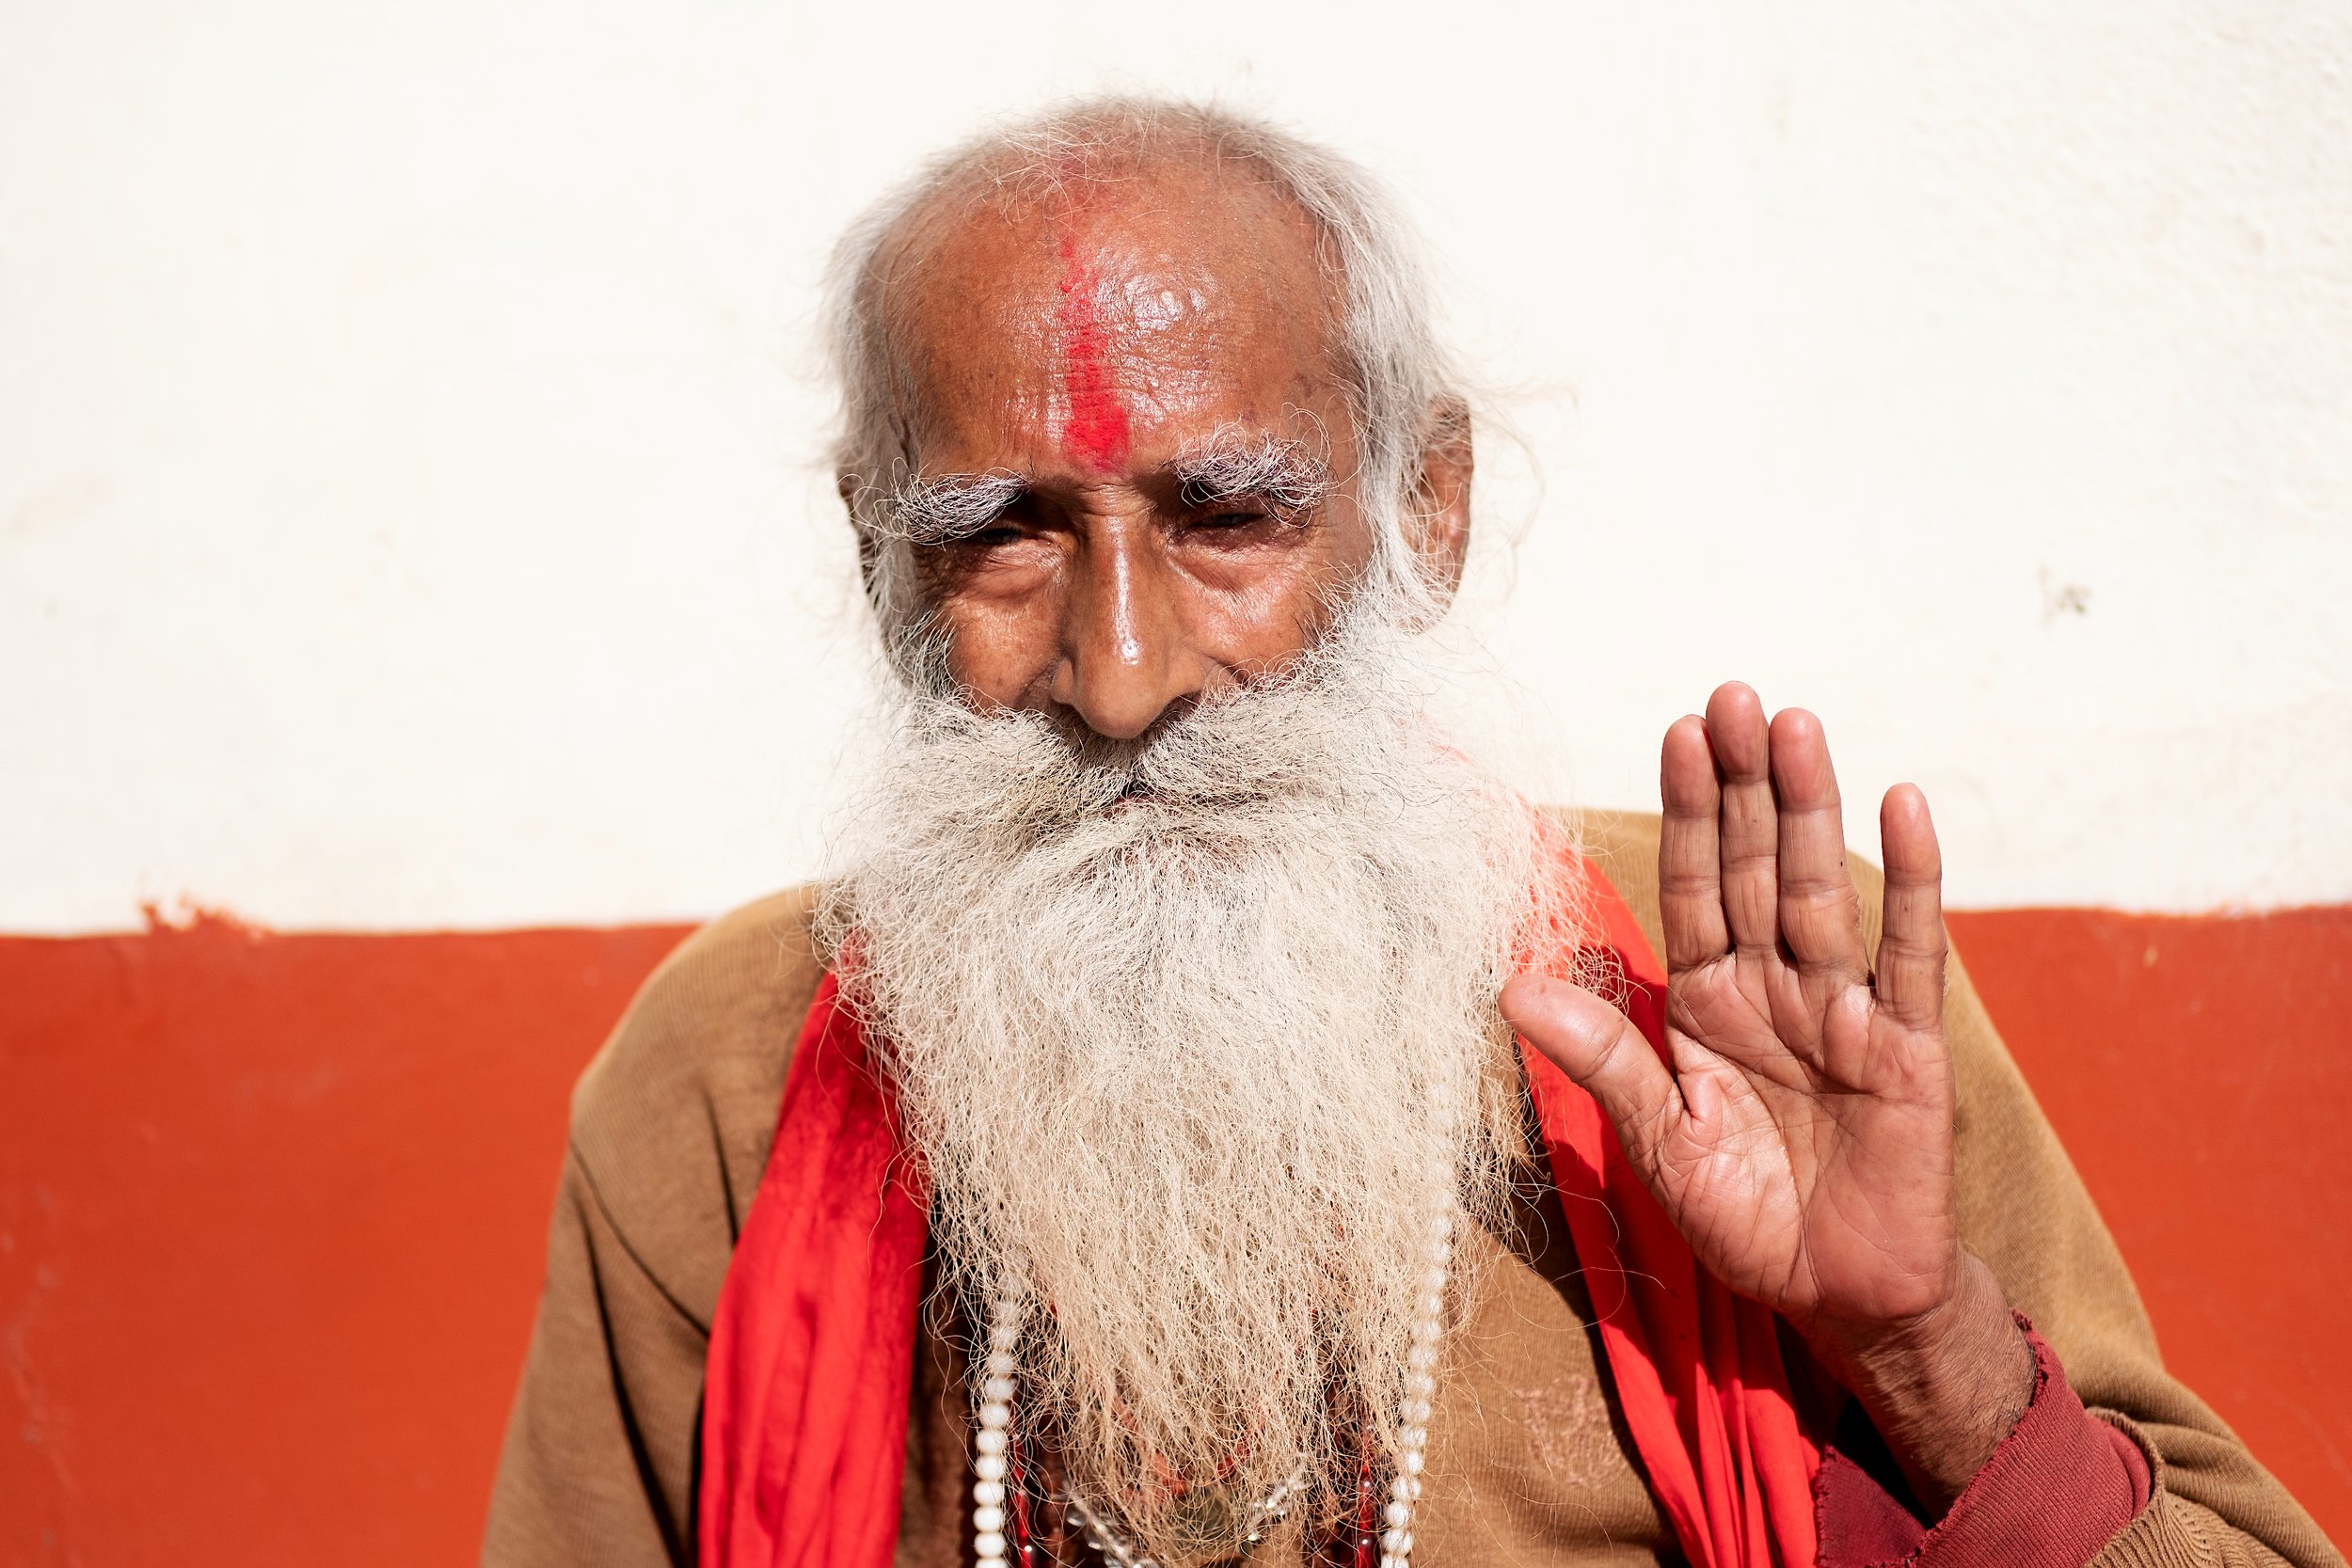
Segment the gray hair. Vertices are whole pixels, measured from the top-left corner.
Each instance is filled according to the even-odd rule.
[[[831,359],[842,404],[834,462],[860,539],[871,599],[901,669],[926,662],[920,645],[932,639],[913,595],[910,531],[898,524],[911,506],[932,516],[980,496],[938,494],[916,478],[909,408],[914,391],[886,318],[886,284],[914,220],[944,198],[979,190],[1050,190],[1066,182],[1118,178],[1142,164],[1186,157],[1242,164],[1291,201],[1320,232],[1323,266],[1341,305],[1343,374],[1359,452],[1358,494],[1376,537],[1367,590],[1411,621],[1433,619],[1442,610],[1441,592],[1420,569],[1406,526],[1425,450],[1468,417],[1462,381],[1434,329],[1431,291],[1418,238],[1375,177],[1344,156],[1262,120],[1195,103],[1124,96],[1080,101],[1030,121],[985,133],[942,154],[864,213],[838,243],[829,270],[826,316]]]

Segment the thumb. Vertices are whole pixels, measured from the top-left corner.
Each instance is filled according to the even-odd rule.
[[[1595,1098],[1614,1125],[1622,1144],[1638,1167],[1646,1170],[1660,1142],[1685,1112],[1677,1084],[1641,1032],[1621,1011],[1593,992],[1568,982],[1534,974],[1520,974],[1505,985],[1499,999],[1502,1015],[1529,1043]]]

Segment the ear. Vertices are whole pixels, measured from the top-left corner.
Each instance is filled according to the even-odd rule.
[[[1473,469],[1472,424],[1469,405],[1457,398],[1446,398],[1433,407],[1406,526],[1406,536],[1423,578],[1441,606],[1450,602],[1462,580],[1470,530],[1470,501]]]

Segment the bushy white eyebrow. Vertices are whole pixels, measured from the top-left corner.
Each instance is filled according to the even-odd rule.
[[[925,479],[910,476],[889,493],[881,511],[878,531],[911,544],[936,546],[969,538],[989,529],[1027,489],[1025,482],[1012,473],[1001,471],[952,474]]]
[[[1328,498],[1332,484],[1327,466],[1304,442],[1275,436],[1221,432],[1176,457],[1168,466],[1184,505],[1196,508],[1246,499],[1260,499],[1283,517],[1309,513]],[[1015,473],[1001,470],[905,478],[884,495],[870,526],[882,536],[920,546],[939,546],[968,539],[988,530],[1028,491],[1028,483]]]
[[[1327,465],[1302,442],[1268,434],[1254,436],[1223,433],[1180,455],[1169,465],[1185,505],[1199,507],[1245,499],[1260,499],[1284,515],[1307,513],[1327,499],[1333,485]]]

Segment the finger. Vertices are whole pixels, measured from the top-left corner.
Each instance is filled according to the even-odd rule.
[[[1733,681],[1717,689],[1708,706],[1707,728],[1723,795],[1719,819],[1721,896],[1731,942],[1743,952],[1777,947],[1776,814],[1770,773],[1770,736],[1759,698],[1746,685]]]
[[[1536,1049],[1594,1097],[1610,1118],[1636,1169],[1650,1170],[1660,1147],[1684,1112],[1676,1080],[1636,1027],[1617,1009],[1594,993],[1567,982],[1524,974],[1504,986],[1500,1003],[1502,1017]]]
[[[1939,846],[1924,795],[1915,785],[1905,784],[1889,790],[1881,808],[1881,845],[1885,866],[1884,909],[1877,968],[1877,997],[1880,1007],[1912,1029],[1930,1029],[1940,1023],[1947,945],[1941,911],[1941,862]]]
[[[1775,716],[1771,724],[1771,765],[1778,816],[1777,910],[1781,939],[1804,973],[1859,982],[1869,973],[1860,920],[1860,901],[1846,862],[1840,796],[1823,730],[1816,715],[1792,707]]]
[[[1721,798],[1704,719],[1687,715],[1668,729],[1661,751],[1661,789],[1663,811],[1659,864],[1661,918],[1669,969],[1678,971],[1719,958],[1731,948],[1723,909],[1718,829]]]

